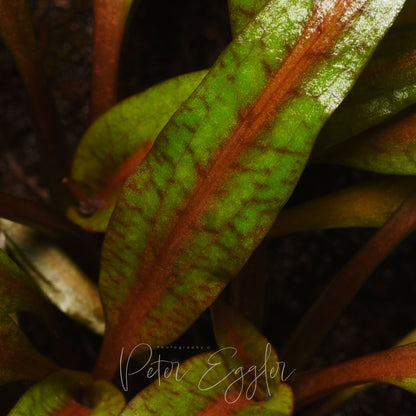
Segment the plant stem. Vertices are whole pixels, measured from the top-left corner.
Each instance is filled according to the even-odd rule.
[[[302,369],[310,359],[340,316],[362,286],[378,266],[391,252],[396,246],[412,232],[416,224],[416,194],[412,194],[399,208],[387,222],[335,276],[332,281],[304,317],[286,344],[281,355],[291,368]]]

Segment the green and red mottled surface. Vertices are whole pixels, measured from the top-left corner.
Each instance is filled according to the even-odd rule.
[[[240,268],[271,225],[279,210],[289,197],[305,165],[314,140],[322,125],[349,90],[376,45],[402,5],[374,0],[358,2],[330,1],[320,3],[315,9],[312,1],[286,2],[270,2],[223,53],[199,87],[163,129],[150,153],[125,183],[107,232],[103,248],[100,285],[107,318],[107,330],[96,372],[99,376],[112,377],[122,345],[129,352],[137,342],[147,341],[152,345],[169,343],[185,330],[214,299]]]

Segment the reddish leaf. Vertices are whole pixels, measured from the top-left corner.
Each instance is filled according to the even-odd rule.
[[[298,375],[291,384],[295,395],[295,404],[296,408],[300,408],[331,393],[346,387],[371,382],[381,382],[393,384],[416,394],[416,343],[407,346],[399,347],[373,354],[340,364],[321,370],[316,370]]]

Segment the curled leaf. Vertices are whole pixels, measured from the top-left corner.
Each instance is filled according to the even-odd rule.
[[[98,416],[118,416],[125,404],[124,396],[110,383],[103,381],[94,381],[89,374],[72,371],[64,370],[51,375],[43,381],[35,385],[25,393],[11,411],[8,416],[55,416],[59,415]]]
[[[48,299],[67,315],[80,322],[98,334],[102,334],[105,326],[101,301],[96,287],[73,261],[53,242],[46,237],[28,227],[2,219],[1,224],[2,230],[5,235],[8,248],[24,270],[31,276]]]
[[[276,237],[299,232],[324,229],[356,227],[381,227],[399,207],[407,197],[411,195],[416,189],[416,178],[410,177],[391,177],[354,186],[323,196],[282,211],[279,215],[269,233],[268,237]]]
[[[323,124],[349,90],[403,3],[384,0],[368,0],[349,2],[333,0],[316,3],[298,0],[288,8],[278,0],[272,0],[253,20],[221,56],[196,90],[175,114],[159,135],[151,151],[124,184],[109,226],[103,246],[100,282],[100,289],[106,312],[106,332],[95,373],[98,377],[111,378],[118,367],[121,348],[125,347],[128,353],[143,340],[151,345],[165,345],[183,333],[214,300],[229,281],[241,268],[251,253],[262,239],[293,190],[306,163],[315,138]]]
[[[257,402],[252,399],[252,392],[245,389],[243,376],[240,378],[227,369],[220,353],[215,352],[204,354],[194,357],[182,364],[177,363],[170,374],[156,381],[132,400],[130,402],[120,416],[144,416],[157,414],[162,415],[168,415],[181,414],[189,416],[223,416],[230,415],[247,416],[251,415],[278,416],[288,416],[292,414],[293,408],[293,402],[291,390],[284,384],[280,384],[273,393],[273,397],[269,401]]]
[[[91,231],[105,231],[119,192],[125,180],[134,170],[137,165],[145,156],[152,146],[158,134],[176,110],[197,86],[206,74],[206,71],[201,71],[171,79],[123,101],[107,112],[94,123],[85,134],[78,145],[73,161],[71,173],[70,184],[81,190],[82,194],[79,198],[80,207],[70,207],[67,214],[71,220],[82,227]]]

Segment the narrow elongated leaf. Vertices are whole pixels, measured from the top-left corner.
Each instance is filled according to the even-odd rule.
[[[182,414],[187,416],[266,415],[284,416],[293,414],[293,403],[291,391],[286,384],[280,384],[274,391],[271,399],[264,402],[256,402],[251,398],[251,394],[244,385],[244,376],[240,376],[227,369],[220,353],[216,352],[197,356],[180,365],[176,365],[171,373],[155,382],[132,400],[120,416],[143,416],[157,414],[163,416]]]
[[[248,376],[246,382],[249,383],[253,381],[250,378],[257,378],[256,383],[257,391],[255,391],[256,397],[264,400],[270,398],[272,394],[271,392],[276,390],[280,380],[280,364],[276,353],[270,343],[263,337],[261,333],[248,322],[244,317],[231,307],[221,302],[217,301],[211,308],[214,331],[218,347],[224,351],[223,358],[228,369],[244,368]],[[253,367],[260,372],[249,371]]]
[[[51,375],[45,380],[37,384],[27,391],[11,411],[8,416],[67,416],[71,415],[84,416],[118,416],[125,405],[125,401],[123,395],[110,383],[103,381],[94,381],[91,376],[85,373],[65,370]]]
[[[23,269],[31,276],[48,299],[53,303],[63,312],[74,319],[82,323],[95,332],[101,335],[104,331],[104,314],[99,294],[97,288],[77,265],[51,240],[26,226],[1,219],[2,230],[5,234],[8,247]]]
[[[16,323],[12,319],[4,310],[0,309],[0,384],[4,384],[22,380],[40,380],[44,378],[52,372],[57,370],[57,366],[42,356],[32,345],[27,339]]]
[[[93,55],[91,97],[91,103],[90,107],[91,115],[91,119],[94,120],[111,108],[116,103],[117,93],[119,59],[126,22],[134,0],[94,0],[94,30]]]
[[[393,174],[412,175],[416,174],[416,110],[414,107],[400,114],[390,121],[375,127],[358,135],[351,139],[315,154],[313,160],[317,162],[332,163],[355,167],[380,173]]]
[[[313,371],[299,375],[291,384],[295,395],[295,404],[298,409],[333,392],[339,390],[348,386],[357,385],[369,382],[381,382],[393,384],[416,394],[416,343],[405,346],[398,347],[366,356],[330,367],[326,369]]]
[[[391,177],[350,187],[301,204],[281,212],[275,222],[268,235],[271,238],[304,231],[337,228],[360,227],[381,227],[391,216],[408,196],[416,190],[416,178],[410,177]]]
[[[64,132],[60,122],[41,62],[31,18],[30,2],[26,0],[15,0],[11,1],[0,0],[0,36],[11,52],[21,75],[27,93],[32,114],[41,161],[40,168],[43,175],[43,179],[55,197],[61,199],[63,198],[62,178],[67,175],[68,163],[67,152]]]
[[[376,384],[373,383],[368,383],[363,385],[352,387],[345,389],[333,395],[318,405],[313,407],[310,411],[306,412],[305,416],[325,416],[330,414],[346,402],[350,400],[354,397],[359,393],[372,387]],[[416,330],[413,330],[398,342],[395,346],[401,346],[406,345],[412,343],[416,343]]]
[[[287,342],[282,352],[283,357],[291,365],[298,369],[303,368],[308,362],[340,316],[359,290],[375,270],[386,258],[392,251],[399,244],[416,228],[416,193],[412,193],[389,220],[349,261],[335,276],[328,286],[305,315]]]
[[[148,155],[125,183],[109,226],[103,248],[100,288],[106,311],[107,328],[95,375],[110,379],[116,370],[122,345],[129,353],[138,342],[146,341],[151,345],[163,345],[173,340],[187,328],[206,307],[210,305],[227,283],[238,271],[267,232],[279,210],[289,197],[306,163],[314,140],[324,122],[346,94],[377,43],[403,4],[384,0],[354,1],[350,2],[331,0],[318,3],[302,0],[288,2],[277,0],[269,3],[236,39],[218,60],[197,90],[184,104],[162,131]]]
[[[33,281],[4,251],[0,249],[0,304],[3,311],[9,313],[23,312],[24,311],[33,313],[39,316],[52,327],[54,326],[53,316],[54,312],[49,306],[36,286]]]
[[[416,25],[407,25],[391,28],[384,39],[380,43],[365,70],[360,77],[351,92],[326,123],[317,139],[315,147],[318,151],[344,141],[392,117],[416,102]],[[361,136],[362,141],[367,133]],[[351,142],[348,146],[352,146]]]
[[[201,71],[172,79],[125,100],[111,109],[96,121],[89,129],[80,141],[73,161],[70,181],[77,187],[83,190],[79,207],[70,207],[67,214],[71,220],[81,226],[91,231],[105,231],[119,192],[125,180],[134,170],[136,166],[144,157],[152,146],[156,137],[173,114],[201,81],[207,72]]]

